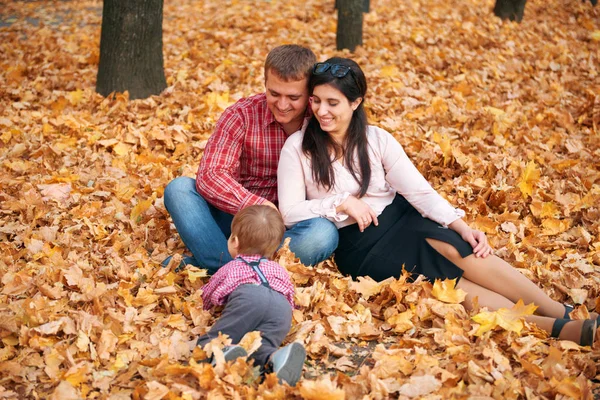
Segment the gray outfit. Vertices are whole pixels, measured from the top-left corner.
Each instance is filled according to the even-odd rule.
[[[287,335],[291,326],[292,310],[289,302],[282,294],[262,285],[246,284],[237,287],[229,296],[225,307],[220,317],[206,334],[198,338],[198,345],[203,346],[214,338],[218,337],[218,333],[227,334],[232,340],[232,344],[237,344],[246,333],[257,330],[261,332],[262,344],[260,348],[249,357],[255,359],[255,365],[264,366],[273,352],[277,350]]]

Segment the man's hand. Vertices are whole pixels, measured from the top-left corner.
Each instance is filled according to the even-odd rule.
[[[345,213],[356,220],[360,231],[363,232],[372,222],[376,227],[378,224],[377,215],[368,204],[354,196],[349,196],[341,205],[337,207],[336,211]]]

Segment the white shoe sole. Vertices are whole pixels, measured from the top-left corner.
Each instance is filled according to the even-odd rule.
[[[300,344],[295,342],[287,346],[290,346],[287,356],[282,362],[277,370],[274,365],[274,370],[280,382],[286,382],[291,386],[295,386],[301,376],[304,363],[306,356],[306,349]]]

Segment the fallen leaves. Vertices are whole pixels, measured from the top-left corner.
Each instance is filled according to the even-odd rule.
[[[207,280],[207,271],[190,266],[176,274],[184,248],[169,219],[163,203],[164,186],[177,175],[193,176],[207,141],[222,110],[240,98],[264,90],[263,61],[270,47],[283,43],[307,43],[321,59],[336,55],[334,3],[309,0],[302,2],[227,2],[187,0],[165,6],[164,33],[165,71],[170,87],[160,96],[130,102],[127,92],[104,98],[93,92],[99,51],[100,4],[88,1],[51,3],[6,2],[0,20],[0,166],[0,373],[3,377],[0,397],[69,399],[92,398],[294,398],[525,398],[590,397],[590,379],[597,377],[598,350],[584,352],[571,342],[548,340],[545,333],[521,320],[533,310],[522,304],[511,310],[467,312],[461,304],[464,294],[450,281],[408,282],[406,274],[380,283],[364,276],[355,281],[341,275],[330,261],[311,268],[300,264],[284,249],[278,256],[297,287],[292,329],[286,341],[303,342],[309,352],[304,377],[295,389],[279,384],[273,374],[260,381],[252,364],[243,360],[214,367],[199,361],[208,355],[193,344],[214,322],[216,315],[202,310],[201,287]],[[600,210],[600,174],[598,170],[600,119],[597,46],[600,28],[587,3],[548,3],[528,0],[528,20],[519,25],[497,21],[486,4],[380,0],[365,15],[364,45],[351,56],[364,68],[370,86],[367,101],[370,122],[392,131],[420,170],[451,203],[465,210],[472,225],[486,232],[495,252],[517,267],[556,300],[579,304],[573,316],[581,319],[600,309]],[[256,332],[245,339],[243,345],[251,352],[262,338]],[[159,263],[173,253],[173,260],[164,270]]]

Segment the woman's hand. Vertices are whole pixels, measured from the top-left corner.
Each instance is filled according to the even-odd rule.
[[[478,230],[473,229],[460,218],[448,225],[449,228],[455,231],[467,242],[472,246],[474,255],[477,257],[485,258],[492,253],[492,249],[487,240],[486,234]]]
[[[337,207],[336,211],[343,212],[356,220],[360,231],[363,232],[372,222],[376,227],[378,224],[377,215],[368,204],[354,196],[349,196],[341,205]]]
[[[469,243],[473,248],[473,252],[477,258],[478,257],[484,258],[492,253],[492,249],[487,240],[487,238],[484,232],[470,228],[469,230],[465,230],[461,235],[463,239]]]

